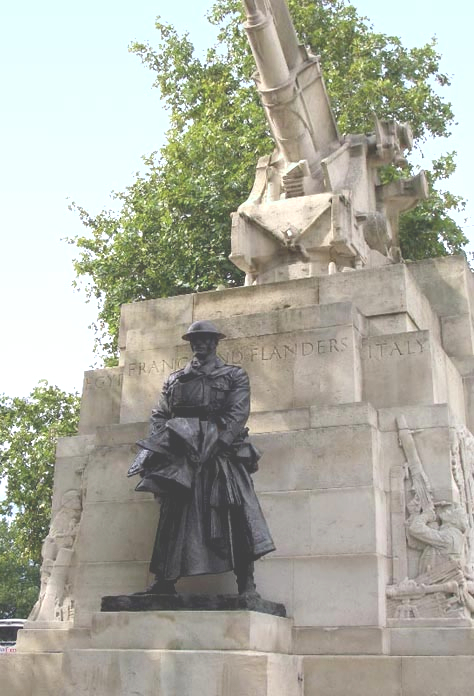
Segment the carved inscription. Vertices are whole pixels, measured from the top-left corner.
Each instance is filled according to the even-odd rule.
[[[372,340],[366,343],[365,350],[365,358],[373,360],[381,360],[404,356],[417,355],[424,353],[427,348],[427,340],[422,338],[405,338],[394,340]]]
[[[123,374],[103,374],[90,376],[85,377],[84,386],[84,390],[87,391],[91,389],[99,389],[101,390],[110,389],[117,386],[121,386],[123,381]]]
[[[334,355],[343,353],[349,348],[349,337],[344,336],[336,338],[328,338],[317,340],[239,347],[233,348],[226,351],[224,344],[218,354],[227,364],[241,365],[256,362],[261,362],[269,364],[296,358],[307,358],[311,356]],[[184,367],[189,360],[191,356],[183,356],[175,358],[146,361],[134,361],[127,364],[128,376],[138,377],[143,375],[166,374]]]

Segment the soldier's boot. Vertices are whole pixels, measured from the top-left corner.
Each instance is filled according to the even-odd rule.
[[[154,594],[163,594],[172,595],[176,594],[175,584],[176,580],[166,580],[162,575],[157,573],[154,580],[144,591],[133,593],[137,595]]]
[[[250,561],[249,563],[240,565],[234,569],[237,581],[237,586],[239,595],[248,594],[258,595],[254,578],[254,562]]]

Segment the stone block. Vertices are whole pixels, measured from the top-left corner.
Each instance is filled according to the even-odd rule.
[[[79,434],[95,433],[96,427],[119,422],[121,394],[123,379],[123,368],[115,367],[88,371],[84,373],[83,390],[82,394],[79,427]]]
[[[307,491],[266,494],[260,494],[259,499],[274,540],[277,549],[274,555],[287,557],[298,556],[305,556],[311,553],[312,540],[311,529],[311,493]]]
[[[363,627],[299,627],[293,629],[293,653],[304,655],[381,655],[388,653],[388,638],[386,629],[375,627]]]
[[[4,655],[0,655],[0,693],[4,696],[60,696],[61,681],[58,677],[61,673],[61,668],[63,657],[60,653],[52,653],[22,654],[17,652]]]
[[[434,657],[401,657],[401,696],[418,696],[425,694],[432,696],[471,696],[474,682],[474,657],[470,656],[438,656]]]
[[[272,601],[282,603],[286,608],[288,616],[294,617],[294,559],[290,558],[276,557],[275,554],[270,554],[257,561],[255,565],[255,576],[257,588],[261,596]]]
[[[148,585],[149,577],[148,570],[149,560],[140,562],[104,563],[81,563],[76,570],[74,586],[75,600],[75,615],[74,624],[75,628],[89,628],[93,613],[100,611],[101,596],[125,594],[143,590]]]
[[[56,459],[55,466],[54,484],[52,504],[52,513],[54,514],[59,508],[61,504],[61,499],[65,492],[74,489],[81,490],[83,483],[83,474],[88,462],[88,456],[75,456],[71,457],[60,457]]]
[[[366,553],[386,553],[386,542],[385,507],[383,497],[371,487],[363,488],[342,488],[313,491],[298,491],[260,494],[259,499],[276,545],[275,556],[293,557]]]
[[[119,335],[119,346],[121,350],[125,348],[128,331],[144,327],[161,326],[168,327],[178,324],[184,324],[189,325],[193,320],[193,315],[194,295],[190,294],[166,298],[145,301],[122,305],[121,310],[121,317]]]
[[[281,653],[291,653],[292,623],[290,619],[252,611],[149,611],[135,612],[101,612],[94,615],[91,630],[91,647],[112,649],[175,650],[245,650]]]
[[[66,437],[60,437],[57,444],[56,453],[56,457],[64,457],[87,456],[95,448],[95,436],[91,434],[86,435],[81,435]]]
[[[358,486],[382,485],[382,479],[379,475],[379,468],[374,466],[378,456],[378,437],[375,429],[367,425],[342,425],[337,428],[331,427],[321,427],[304,430],[277,433],[253,435],[253,440],[258,448],[263,452],[258,473],[254,475],[255,488],[259,491],[281,491],[334,488]]]
[[[87,503],[115,502],[121,504],[127,501],[138,503],[139,501],[152,499],[151,495],[135,492],[135,487],[140,480],[139,476],[127,478],[127,471],[133,460],[138,449],[135,443],[110,447],[98,447],[90,462],[87,471]]]
[[[320,304],[347,301],[352,301],[362,314],[366,317],[400,314],[406,312],[416,327],[421,330],[430,330],[434,336],[439,338],[439,322],[429,303],[422,293],[416,281],[403,264],[394,265],[356,271],[352,273],[342,273],[320,277]]]
[[[158,507],[151,495],[145,494],[137,495],[137,500],[132,502],[125,501],[119,502],[102,502],[86,503],[83,512],[81,522],[81,530],[76,542],[76,552],[79,563],[101,563],[125,561],[149,561],[151,554],[158,521]]]
[[[124,445],[134,445],[136,441],[145,437],[149,430],[149,418],[145,421],[106,426],[98,428],[96,432],[96,447],[110,447]]]
[[[458,424],[466,424],[467,420],[467,411],[466,407],[464,385],[463,380],[457,368],[453,362],[448,356],[444,354],[444,366],[446,377],[446,396],[445,400],[449,405],[455,419]]]
[[[294,409],[278,411],[266,411],[251,413],[248,421],[248,425],[252,433],[271,433],[282,432],[305,429],[310,427],[310,410],[306,408]]]
[[[435,382],[433,366],[433,348],[428,331],[420,331],[362,339],[363,400],[368,401],[377,408],[401,405],[430,404],[435,402]]]
[[[445,316],[441,317],[441,329],[442,343],[447,355],[456,357],[471,356],[474,349],[474,335],[471,312],[453,316]]]
[[[303,663],[305,684],[304,691],[305,696],[370,696],[402,696],[401,687],[401,658],[385,656],[308,656],[303,658]],[[420,689],[416,696],[430,693]]]
[[[301,659],[296,656],[248,652],[219,651],[99,650],[69,651],[65,657],[65,687],[61,692],[61,696],[89,696],[94,693],[103,696],[126,696],[135,693],[145,696],[203,696],[256,696],[301,696]]]
[[[43,628],[25,627],[19,633],[17,639],[17,651],[23,653],[35,653],[39,652],[52,653],[59,653],[63,652],[67,644],[69,637],[71,625],[69,622],[56,622],[56,627],[47,629]]]
[[[396,420],[399,415],[404,415],[406,419],[408,427],[413,430],[418,430],[427,428],[448,427],[453,424],[448,404],[425,405],[408,405],[386,408],[382,408],[378,410],[378,420],[379,428],[382,432],[387,431],[397,432],[397,427]]]
[[[407,269],[427,298],[436,313],[440,316],[447,316],[460,315],[470,311],[472,303],[469,285],[469,277],[471,273],[464,256],[450,256],[433,259],[428,259],[408,264]]]
[[[248,372],[252,388],[252,411],[284,410],[305,407],[317,403],[334,404],[360,400],[361,385],[360,381],[359,334],[352,324],[303,331],[248,337],[222,341],[219,346],[219,354],[228,363],[242,365]],[[185,344],[165,349],[158,348],[127,354],[124,370],[123,394],[120,419],[122,423],[146,420],[158,399],[164,379],[169,372],[185,365],[190,356],[189,347]]]
[[[263,285],[234,288],[219,292],[205,292],[194,295],[194,302],[193,321],[209,319],[213,321],[228,317],[248,314],[250,307],[260,313],[289,308],[310,305],[317,305],[319,301],[319,278],[313,278]]]
[[[294,558],[294,579],[293,616],[296,626],[383,626],[385,622],[385,590],[387,575],[385,558],[372,554],[346,555],[334,556],[318,556],[310,558]]]
[[[390,637],[390,654],[395,655],[425,656],[474,655],[474,627],[413,627],[389,629]]]
[[[474,373],[471,377],[471,375],[464,377],[463,382],[465,399],[466,419],[466,425],[471,432],[474,432]]]
[[[311,407],[311,427],[315,428],[351,425],[370,425],[377,428],[377,413],[371,404],[364,402],[357,402],[355,403],[339,404],[335,406],[320,404]]]
[[[369,336],[374,336],[388,334],[401,333],[413,331],[416,331],[418,328],[413,320],[407,312],[402,312],[398,313],[388,314],[374,316],[369,318],[367,323]]]

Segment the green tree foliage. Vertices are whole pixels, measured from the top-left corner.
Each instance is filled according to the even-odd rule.
[[[146,176],[138,176],[129,188],[115,196],[121,206],[119,212],[104,211],[95,217],[76,206],[88,234],[69,240],[80,250],[74,266],[79,279],[85,278],[88,298],[95,298],[99,303],[98,346],[106,357],[106,364],[113,364],[117,343],[119,308],[121,303],[210,289],[221,283],[230,286],[241,283],[242,275],[227,259],[230,249],[230,213],[244,201],[251,187],[258,156],[270,153],[273,146],[251,77],[254,67],[242,26],[241,0],[216,0],[208,20],[218,28],[218,42],[202,59],[197,56],[188,35],[180,36],[173,27],[158,21],[156,25],[160,38],[156,49],[148,44],[133,44],[132,49],[156,75],[156,83],[171,117],[167,142],[160,153],[148,157]],[[345,0],[289,0],[290,10],[300,39],[320,54],[328,90],[341,132],[369,132],[375,115],[411,123],[419,151],[428,139],[448,136],[454,119],[451,106],[439,93],[450,81],[441,70],[435,39],[418,48],[406,49],[399,38],[375,32],[369,21]],[[430,173],[431,197],[424,205],[406,215],[401,228],[402,251],[408,259],[459,252],[468,241],[449,214],[463,206],[460,198],[436,189],[437,182],[448,175],[453,166],[453,154],[434,162]]]
[[[15,522],[10,523],[5,519],[0,519],[0,618],[27,618],[38,596],[39,585],[40,581],[38,564],[33,562],[25,562],[22,558],[21,550],[17,547]]]
[[[7,538],[9,530],[14,536],[16,554],[26,573],[30,563],[39,564],[41,557],[41,546],[49,528],[56,442],[58,438],[75,434],[77,430],[79,407],[79,397],[75,394],[69,394],[41,380],[27,398],[0,396],[0,480],[5,486],[5,494],[0,503],[0,519],[8,528],[3,527],[3,533]],[[0,562],[10,563],[9,559],[0,555]]]

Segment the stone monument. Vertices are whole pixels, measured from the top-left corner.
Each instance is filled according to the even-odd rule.
[[[374,136],[339,138],[316,58],[297,44],[284,0],[247,0],[247,27],[257,60],[257,83],[277,144],[277,152],[259,163],[252,197],[233,215],[232,258],[247,274],[247,286],[130,304],[122,307],[119,367],[85,372],[79,435],[58,442],[51,537],[44,550],[44,582],[38,608],[19,636],[18,653],[0,662],[2,690],[9,696],[153,696],[381,696],[470,696],[474,679],[474,278],[463,257],[397,264],[396,215],[423,194],[423,176],[383,188],[376,179],[377,164],[398,159],[409,142],[408,128],[379,122]],[[149,415],[166,376],[188,364],[192,354],[181,337],[195,321],[212,321],[226,338],[218,344],[222,361],[245,368],[252,386],[250,425],[253,442],[263,454],[253,480],[277,550],[254,564],[260,594],[286,606],[287,618],[239,608],[231,610],[100,611],[102,596],[140,592],[151,579],[147,571],[159,515],[152,492],[138,496],[125,474],[137,450],[135,443],[147,436]],[[232,572],[183,578],[176,584],[177,593],[235,593]],[[73,514],[62,512],[72,490],[76,495]]]

